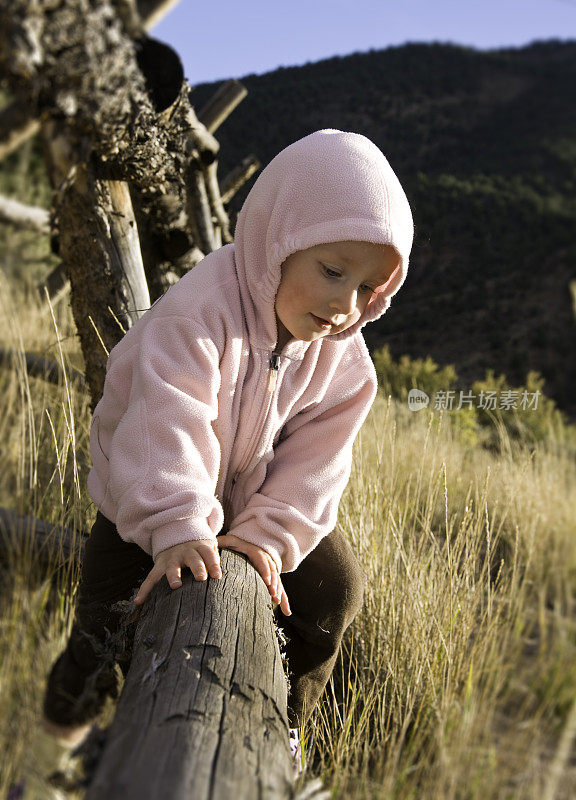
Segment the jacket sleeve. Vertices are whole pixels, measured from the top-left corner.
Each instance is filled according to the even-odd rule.
[[[211,424],[218,414],[219,352],[210,337],[185,317],[160,317],[147,322],[140,341],[128,355],[133,370],[128,405],[112,436],[109,454],[110,481],[109,491],[118,508],[116,523],[121,538],[136,543],[155,558],[162,550],[185,541],[216,537],[223,523],[223,511],[215,495],[220,459],[220,446]]]
[[[230,532],[243,539],[258,545],[274,557],[283,572],[294,571],[305,556],[336,526],[339,503],[350,476],[354,440],[369,411],[376,393],[376,377],[370,361],[369,370],[357,364],[331,385],[330,390],[321,402],[313,408],[302,411],[286,423],[268,468],[264,483],[233,521]]]

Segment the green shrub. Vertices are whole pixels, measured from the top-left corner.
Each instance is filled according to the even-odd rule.
[[[457,373],[452,365],[441,368],[428,356],[424,359],[413,359],[406,355],[402,356],[399,362],[394,361],[387,345],[372,354],[380,388],[386,396],[390,395],[394,398],[406,402],[410,389],[416,388],[426,393],[431,397],[438,391],[454,389],[457,381]]]
[[[486,442],[489,446],[498,446],[499,431],[503,427],[512,440],[519,440],[529,445],[544,440],[553,435],[557,438],[563,438],[566,423],[561,411],[556,408],[555,401],[545,396],[543,389],[545,381],[539,373],[532,371],[528,373],[524,385],[517,387],[510,387],[504,375],[495,376],[493,370],[487,370],[484,380],[473,382],[472,391],[477,397],[477,417],[479,425],[490,434]],[[494,398],[497,402],[495,408]]]
[[[523,385],[516,387],[510,387],[505,375],[495,375],[493,370],[487,370],[483,380],[475,381],[470,388],[458,386],[458,377],[454,366],[448,365],[441,368],[430,357],[413,359],[405,354],[396,362],[386,345],[372,354],[378,379],[379,389],[386,395],[406,404],[411,389],[419,389],[430,397],[428,413],[447,412],[451,427],[457,437],[471,447],[481,443],[486,448],[500,450],[508,441],[519,442],[529,446],[552,437],[560,442],[576,443],[576,427],[569,425],[553,400],[543,393],[544,379],[538,372],[529,372]]]

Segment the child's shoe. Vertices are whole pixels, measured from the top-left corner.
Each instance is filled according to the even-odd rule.
[[[54,735],[63,740],[67,737],[59,731],[70,730],[74,736],[74,731],[94,721],[99,715],[109,697],[116,698],[118,694],[118,677],[113,663],[110,659],[99,664],[95,661],[94,665],[79,666],[68,648],[61,654],[52,667],[47,680],[43,706],[44,717],[46,721],[45,730],[50,731],[47,725],[53,723],[56,728]]]

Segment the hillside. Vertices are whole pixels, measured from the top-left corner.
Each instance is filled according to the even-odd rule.
[[[250,94],[218,131],[222,154],[220,176],[253,151],[265,165],[282,147],[318,128],[332,127],[364,133],[381,147],[404,184],[415,214],[416,236],[409,278],[384,319],[367,328],[367,340],[372,349],[388,342],[393,355],[432,356],[439,364],[454,363],[464,388],[490,367],[507,374],[512,384],[520,384],[528,370],[537,369],[546,378],[546,390],[571,417],[576,418],[576,326],[569,286],[576,277],[576,42],[539,42],[524,48],[483,52],[447,44],[415,44],[341,57],[242,78]],[[218,84],[205,84],[196,87],[191,98],[199,109]],[[236,211],[246,195],[245,191],[234,200]]]

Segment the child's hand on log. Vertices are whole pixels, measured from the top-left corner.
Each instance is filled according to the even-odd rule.
[[[262,578],[268,589],[273,601],[280,606],[281,611],[287,616],[291,615],[290,605],[280,577],[278,566],[272,556],[258,546],[241,539],[233,534],[228,533],[217,537],[217,545],[222,549],[230,549],[245,554],[249,559]]]
[[[220,557],[216,541],[212,539],[202,539],[182,543],[168,548],[160,552],[157,556],[154,566],[141,585],[134,600],[135,605],[142,604],[152,589],[161,579],[165,574],[171,589],[182,587],[181,572],[182,566],[189,566],[196,580],[203,581],[210,577],[221,578]]]

